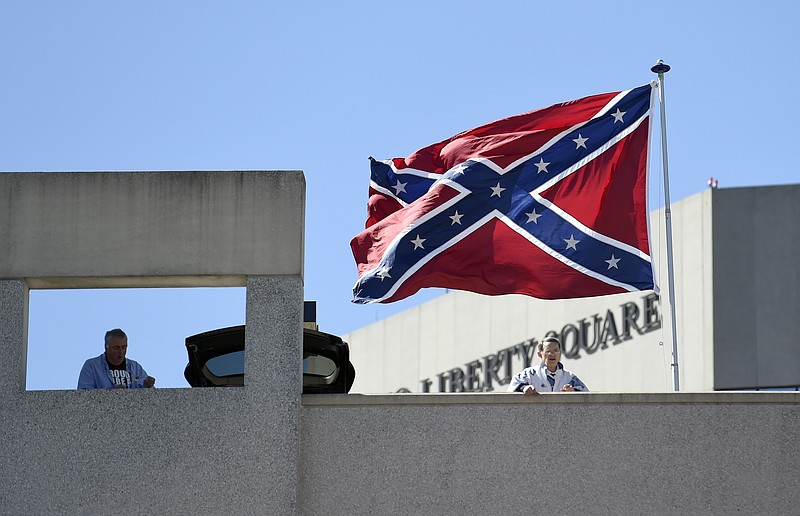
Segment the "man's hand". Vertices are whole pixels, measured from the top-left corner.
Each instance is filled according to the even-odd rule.
[[[146,388],[150,388],[154,386],[155,382],[155,378],[150,376],[147,376],[145,380],[143,382],[143,386]]]
[[[561,389],[560,388],[561,392],[573,392],[575,391],[574,387],[570,384],[566,384]]]
[[[522,392],[526,395],[531,396],[539,395],[540,394],[534,387],[530,385],[526,385],[523,390]]]

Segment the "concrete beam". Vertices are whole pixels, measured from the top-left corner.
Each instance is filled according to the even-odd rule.
[[[305,182],[301,171],[204,171],[200,172],[130,172],[0,173],[0,278],[26,278],[33,288],[144,287],[153,286],[244,286],[246,276],[303,275]]]

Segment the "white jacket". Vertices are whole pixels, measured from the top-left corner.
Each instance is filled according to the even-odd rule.
[[[586,385],[573,373],[564,369],[562,364],[559,361],[555,374],[555,384],[551,386],[547,376],[548,370],[546,366],[543,362],[537,366],[526,368],[512,378],[508,388],[508,392],[522,392],[526,385],[531,385],[539,392],[559,392],[564,385],[572,385],[575,391],[588,391]]]

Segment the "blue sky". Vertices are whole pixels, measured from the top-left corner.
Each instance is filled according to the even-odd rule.
[[[709,175],[718,178],[720,188],[798,182],[799,172],[779,156],[792,149],[790,125],[798,118],[796,51],[800,46],[796,25],[800,12],[797,2],[543,2],[428,2],[286,2],[218,1],[62,2],[58,1],[0,2],[0,171],[65,171],[303,169],[307,183],[305,298],[317,300],[320,328],[340,335],[432,298],[438,291],[423,292],[393,305],[355,305],[350,302],[356,271],[348,241],[363,228],[369,174],[367,158],[404,157],[417,149],[486,122],[587,95],[636,87],[655,78],[649,69],[660,57],[673,67],[665,79],[671,194],[673,202],[703,190]],[[121,326],[129,335],[129,357],[139,360],[163,388],[184,386],[185,336],[244,321],[244,289],[31,292],[27,385],[29,389],[73,389],[83,360],[101,353],[104,330]],[[658,131],[654,132],[654,173],[660,173]],[[659,203],[659,177],[651,178],[653,204]]]

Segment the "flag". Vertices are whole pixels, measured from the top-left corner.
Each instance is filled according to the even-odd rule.
[[[483,125],[422,149],[407,157],[380,161],[372,158],[367,227],[350,242],[358,270],[353,301],[358,303],[389,302],[403,299],[426,287],[457,289],[491,295],[522,294],[544,299],[589,297],[642,290],[656,290],[648,234],[647,168],[650,125],[656,84],[582,98]]]

